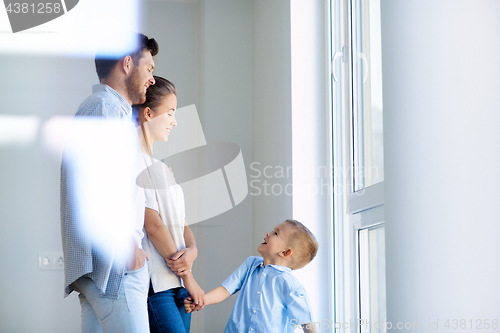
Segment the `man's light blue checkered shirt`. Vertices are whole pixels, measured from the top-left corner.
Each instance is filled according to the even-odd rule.
[[[67,163],[64,157],[61,168],[61,187],[60,192],[61,198],[61,228],[62,240],[65,262],[65,296],[69,295],[73,290],[72,283],[82,276],[90,277],[105,297],[117,299],[118,294],[125,271],[124,263],[118,264],[113,257],[105,258],[99,254],[93,246],[92,241],[83,235],[78,227],[81,222],[74,206],[77,192],[70,177]],[[130,119],[132,129],[132,106],[117,92],[107,85],[99,84],[93,87],[93,92],[80,106],[75,116],[80,117],[86,116],[97,117]]]
[[[277,265],[263,265],[263,257],[249,257],[233,274],[221,284],[231,295],[240,291],[224,333],[238,333],[242,332],[261,333],[274,333],[293,332],[292,327],[297,325],[291,325],[290,321],[297,323],[308,323],[312,322],[309,303],[305,290],[296,277],[292,275],[290,268]]]

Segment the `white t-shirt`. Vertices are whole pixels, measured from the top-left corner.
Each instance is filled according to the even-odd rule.
[[[186,247],[184,237],[185,209],[184,195],[181,187],[175,183],[172,173],[164,163],[148,155],[143,153],[143,163],[144,169],[141,173],[138,180],[139,186],[143,187],[146,200],[146,207],[157,211],[170,233],[173,239],[178,251]],[[167,267],[165,260],[158,252],[147,235],[146,233],[142,241],[143,249],[148,253],[150,258],[148,264],[151,280],[155,293],[158,292],[182,286],[181,279]]]

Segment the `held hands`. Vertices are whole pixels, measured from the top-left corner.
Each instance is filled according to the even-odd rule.
[[[166,259],[167,266],[178,276],[183,277],[187,275],[190,271],[192,267],[194,261],[197,257],[197,249],[189,247],[179,251],[173,255],[171,259]]]
[[[197,284],[192,275],[190,271],[189,274],[183,279],[185,287],[189,293],[189,297],[185,299],[185,309],[186,313],[201,310],[205,305],[206,300],[205,297],[205,293],[198,284]],[[189,307],[191,311],[187,312],[188,308],[186,308],[186,302],[188,299],[191,305]]]
[[[195,305],[193,302],[193,300],[190,295],[189,297],[184,300],[185,313],[190,313],[196,311],[198,311],[204,308],[204,304],[203,306]]]
[[[224,286],[221,285],[216,288],[212,290],[205,294],[204,301],[203,305],[198,304],[198,306],[194,301],[193,296],[190,296],[184,300],[185,312],[188,313],[195,311],[200,310],[206,305],[219,303],[227,299],[231,295]]]
[[[185,313],[190,313],[194,311],[195,307],[195,306],[191,297],[189,297],[184,300]]]

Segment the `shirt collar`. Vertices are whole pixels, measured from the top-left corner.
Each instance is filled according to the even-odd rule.
[[[277,265],[268,264],[266,267],[271,267],[277,270],[285,272],[290,272],[292,271],[291,268],[285,266]],[[263,262],[260,265],[260,266],[265,268]]]
[[[102,92],[106,92],[110,94],[116,98],[118,103],[121,107],[125,113],[127,117],[131,118],[132,116],[132,107],[125,98],[121,95],[115,90],[109,86],[105,84],[97,84],[92,87],[92,91],[93,93]]]

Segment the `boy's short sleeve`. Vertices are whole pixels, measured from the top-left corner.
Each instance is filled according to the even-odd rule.
[[[287,309],[289,321],[295,319],[299,322],[304,323],[308,323],[312,322],[312,318],[310,310],[310,306],[308,298],[305,290],[302,286],[291,291],[287,298]]]
[[[231,295],[239,291],[242,287],[255,262],[256,257],[249,257],[246,261],[223,282],[222,285]]]

